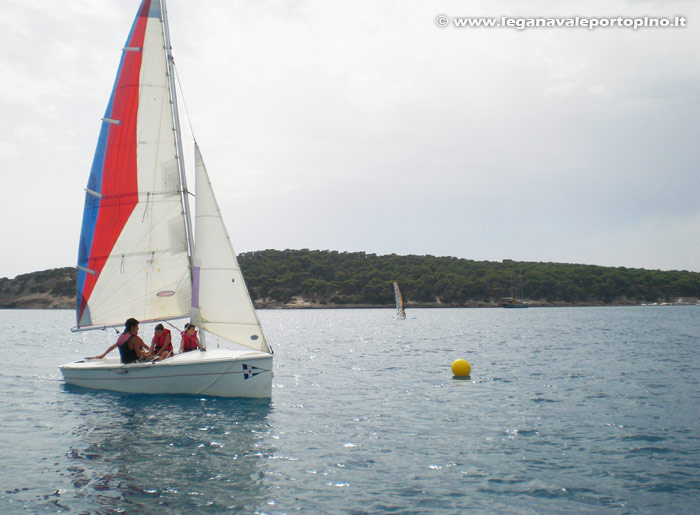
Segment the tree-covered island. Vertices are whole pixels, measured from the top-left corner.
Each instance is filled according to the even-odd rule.
[[[504,261],[477,261],[452,257],[381,255],[358,252],[303,250],[269,250],[241,253],[238,259],[248,287],[257,307],[388,307],[394,305],[393,280],[399,283],[408,307],[480,307],[497,306],[503,297],[516,296],[526,299],[534,306],[634,305],[649,303],[694,303],[700,296],[700,273],[685,271],[668,271],[575,264]],[[73,308],[75,304],[75,268],[66,267],[20,275],[12,279],[0,278],[0,308]]]

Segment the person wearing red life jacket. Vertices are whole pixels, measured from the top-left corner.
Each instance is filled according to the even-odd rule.
[[[195,325],[191,323],[185,324],[185,330],[181,334],[182,338],[179,352],[181,353],[196,350],[204,350],[199,341]]]
[[[164,328],[163,324],[158,324],[155,328],[154,334],[149,351],[159,360],[165,359],[173,354],[173,349],[170,330]]]

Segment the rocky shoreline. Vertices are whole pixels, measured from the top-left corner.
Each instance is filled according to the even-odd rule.
[[[254,301],[256,309],[382,309],[393,308],[393,305],[366,304],[339,304],[319,303],[296,297],[290,302],[286,303],[272,302],[259,299]],[[577,304],[561,302],[529,301],[529,307],[535,308],[540,307],[592,307],[615,306],[638,306],[640,303],[624,300],[618,300],[611,303],[597,302],[590,302]],[[461,305],[457,304],[435,303],[415,303],[407,302],[406,307],[407,310],[419,308],[433,308],[437,309],[444,308],[501,308],[500,304],[493,302],[470,302]]]
[[[0,309],[75,309],[75,298],[60,296],[54,296],[44,293],[30,293],[11,299],[0,299]],[[315,302],[301,297],[294,297],[291,302],[283,303],[258,298],[254,302],[256,309],[386,309],[393,308],[393,305],[364,304],[335,304]],[[596,303],[574,304],[560,302],[554,303],[543,301],[530,301],[530,307],[589,307],[612,306],[636,306],[638,303],[621,300],[608,304],[601,302]],[[439,303],[410,303],[406,305],[407,310],[419,308],[496,308],[500,307],[497,303],[475,302],[458,305]]]

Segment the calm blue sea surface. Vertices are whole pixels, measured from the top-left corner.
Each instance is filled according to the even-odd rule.
[[[71,333],[72,311],[0,311],[2,332],[0,473],[0,513],[47,512],[112,513],[116,512],[367,513],[698,513],[700,502],[700,307],[475,309],[411,309],[405,321],[393,319],[393,310],[268,310],[259,312],[263,328],[276,353],[272,401],[118,394],[64,386],[58,365],[103,351],[114,339],[114,332]],[[457,358],[468,359],[473,369],[469,380],[454,380],[449,366]],[[151,327],[142,326],[142,334],[151,335]]]

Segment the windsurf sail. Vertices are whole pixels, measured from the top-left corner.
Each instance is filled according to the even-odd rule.
[[[394,288],[396,307],[397,316],[402,319],[406,319],[405,307],[403,298],[397,282],[393,283]]]

